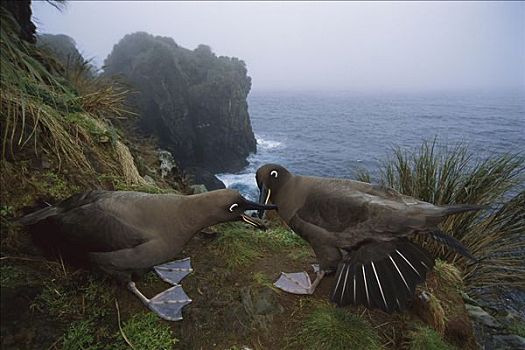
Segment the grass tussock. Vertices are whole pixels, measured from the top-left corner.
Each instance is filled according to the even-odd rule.
[[[302,322],[298,331],[290,341],[290,347],[295,348],[310,350],[333,349],[331,350],[348,349],[363,350],[382,349],[379,336],[374,328],[364,319],[358,315],[350,313],[346,310],[325,304],[314,306],[312,311],[308,317]]]
[[[419,326],[415,330],[408,332],[407,348],[410,350],[455,350],[456,348],[449,344],[445,342],[438,332],[428,327],[423,326]]]
[[[525,158],[519,154],[509,154],[491,157],[484,160],[478,160],[463,145],[452,148],[438,147],[436,140],[432,142],[424,142],[419,149],[412,152],[395,149],[392,156],[385,161],[381,170],[381,182],[404,194],[439,205],[456,204],[462,203],[488,205],[491,209],[451,216],[441,225],[443,230],[463,243],[473,255],[482,260],[479,264],[470,264],[462,259],[460,264],[467,286],[471,288],[497,285],[504,286],[525,286],[525,241],[522,237],[525,226],[525,191],[517,192],[524,184]],[[418,237],[421,243],[435,255],[450,262],[460,259],[455,252],[434,241]],[[362,173],[359,180],[370,181],[370,175]]]
[[[436,331],[440,334],[443,334],[445,330],[445,326],[447,321],[447,316],[444,309],[441,301],[432,293],[427,293],[428,297],[428,315],[430,316],[428,322],[433,328]]]
[[[457,288],[461,288],[464,284],[461,272],[455,265],[451,264],[437,258],[433,271],[437,276],[440,282],[440,284],[448,286]]]
[[[169,325],[165,323],[161,323],[156,315],[150,312],[140,313],[134,315],[123,324],[122,331],[126,336],[134,349],[151,350],[171,350],[178,341],[177,339],[172,336],[172,333]],[[120,350],[129,349],[129,345],[125,341],[119,334],[115,334],[115,338],[120,337],[113,345],[112,350]]]
[[[24,41],[17,36],[19,26],[8,11],[1,7],[0,53],[1,73],[0,87],[1,91],[0,107],[2,112],[0,122],[2,159],[11,161],[28,157],[26,150],[32,151],[37,157],[45,156],[56,158],[58,169],[69,168],[83,174],[92,174],[99,171],[101,167],[116,168],[118,160],[111,156],[114,142],[107,142],[118,138],[114,131],[108,124],[108,119],[121,117],[128,112],[123,104],[127,91],[120,89],[113,83],[83,72],[77,74],[83,77],[83,84],[76,84],[69,74],[65,74],[65,69],[51,55]]]
[[[98,350],[103,348],[97,343],[94,333],[95,327],[92,321],[84,320],[73,322],[66,332],[63,339],[62,344],[62,350],[75,350],[79,349],[88,350]]]
[[[172,332],[167,324],[161,323],[155,315],[151,313],[139,313],[134,315],[123,324],[122,331],[126,336],[129,343],[124,339],[120,331],[113,334],[102,341],[96,323],[91,320],[82,320],[73,322],[63,336],[62,345],[62,350],[123,350],[130,349],[132,344],[133,349],[150,350],[171,350],[178,340],[172,336]]]
[[[221,233],[212,249],[217,253],[222,256],[228,257],[226,263],[229,268],[232,268],[249,264],[261,256],[261,252],[257,249],[258,237],[248,229],[238,224],[226,224],[221,226]]]
[[[249,265],[262,256],[264,251],[271,251],[271,252],[288,249],[294,251],[299,255],[301,251],[308,249],[306,242],[289,230],[282,228],[273,228],[266,231],[261,231],[248,227],[244,224],[240,223],[230,223],[221,225],[220,230],[221,234],[216,241],[212,249],[221,256],[227,257],[226,262],[229,268]]]

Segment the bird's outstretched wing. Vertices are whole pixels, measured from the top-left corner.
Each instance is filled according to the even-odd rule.
[[[427,273],[433,268],[434,260],[426,250],[404,238],[389,242],[366,242],[350,252],[339,264],[334,285],[331,294],[331,300],[341,306],[350,304],[357,305],[363,305],[370,309],[377,308],[387,312],[401,311],[407,308],[414,296],[416,285],[425,281]]]
[[[374,189],[369,192],[347,191],[337,191],[311,192],[304,206],[297,211],[297,222],[305,222],[316,229],[311,231],[318,235],[322,232],[326,237],[320,240],[335,245],[347,253],[339,264],[331,297],[332,301],[340,305],[363,305],[369,308],[378,308],[388,312],[406,309],[414,296],[416,285],[424,281],[427,273],[434,266],[434,259],[426,250],[405,238],[409,233],[430,230],[440,219],[440,209],[431,204],[387,193],[383,196]],[[317,244],[315,240],[311,240],[312,244]],[[306,229],[309,225],[302,225]]]

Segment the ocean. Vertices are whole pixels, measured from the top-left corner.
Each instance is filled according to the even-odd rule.
[[[390,154],[393,147],[398,146],[410,150],[420,147],[422,141],[437,138],[438,147],[453,147],[459,143],[466,144],[479,160],[495,154],[525,151],[525,91],[510,91],[494,93],[445,93],[389,94],[375,95],[344,92],[269,92],[255,91],[250,94],[248,100],[250,117],[257,142],[257,153],[248,156],[249,166],[237,173],[216,174],[218,178],[228,187],[237,189],[251,199],[256,199],[258,194],[254,175],[257,168],[266,163],[276,163],[284,166],[294,173],[304,175],[349,178],[354,178],[358,169],[367,169],[376,180],[381,162]]]

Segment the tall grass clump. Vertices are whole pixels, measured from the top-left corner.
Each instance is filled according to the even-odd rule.
[[[19,27],[16,21],[4,7],[0,7],[1,24],[0,29],[0,64],[1,74],[0,85],[1,91],[0,105],[1,115],[0,122],[2,159],[12,160],[25,149],[32,149],[36,155],[46,154],[57,158],[59,167],[64,163],[88,173],[94,170],[83,149],[93,143],[90,130],[75,123],[71,123],[70,116],[74,114],[83,114],[92,119],[97,119],[104,124],[103,118],[110,116],[121,116],[127,112],[123,104],[126,91],[118,88],[107,81],[80,73],[82,83],[68,80],[64,74],[65,70],[55,58],[18,37]],[[86,68],[76,67],[81,70]]]
[[[456,348],[449,344],[444,341],[439,333],[428,327],[423,326],[419,326],[414,330],[408,333],[408,340],[407,345],[409,350],[455,350]]]
[[[364,319],[360,316],[349,312],[341,308],[337,308],[331,305],[317,305],[306,319],[301,323],[298,333],[291,339],[290,346],[306,350],[319,350],[326,349],[337,350],[342,349],[369,350],[382,349],[380,339],[375,329]]]
[[[18,24],[7,10],[0,6],[1,23],[0,28],[0,56],[1,118],[2,158],[9,156],[14,157],[16,152],[28,144],[33,146],[36,153],[44,150],[56,154],[57,158],[77,163],[81,166],[90,167],[79,146],[60,121],[61,115],[68,108],[65,98],[67,96],[65,88],[59,81],[36,57],[35,47],[18,37]]]
[[[450,262],[456,262],[463,270],[467,287],[472,288],[494,286],[525,286],[525,203],[524,178],[525,158],[520,154],[507,154],[492,156],[482,160],[476,159],[466,146],[460,145],[453,148],[438,147],[435,140],[431,142],[425,141],[419,149],[410,152],[395,147],[392,155],[384,162],[381,168],[380,182],[402,193],[437,205],[458,204],[462,203],[486,205],[488,209],[448,217],[442,225],[443,231],[461,241],[480,262],[475,264],[470,263],[457,256],[455,252],[434,241],[421,237],[415,238],[435,255]],[[370,176],[366,173],[360,173],[359,178],[363,181],[370,181]]]
[[[243,223],[228,223],[220,225],[220,230],[221,234],[215,242],[212,249],[221,256],[227,257],[226,261],[228,268],[234,268],[249,265],[262,256],[264,251],[276,252],[281,251],[288,251],[300,252],[309,248],[306,242],[293,232],[283,228],[275,228],[262,232],[247,226]]]

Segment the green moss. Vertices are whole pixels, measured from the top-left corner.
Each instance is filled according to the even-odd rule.
[[[381,349],[382,347],[377,333],[373,327],[365,320],[360,316],[352,314],[345,310],[329,305],[324,304],[316,306],[308,317],[302,322],[301,327],[290,341],[290,347],[308,350],[316,350],[329,349],[333,350],[346,349]]]
[[[113,311],[114,287],[105,280],[96,279],[90,275],[82,275],[75,278],[56,278],[46,282],[41,294],[33,301],[32,308],[41,311],[47,311],[52,317],[61,318],[77,319],[80,317],[95,321],[99,320],[107,316]]]
[[[452,350],[457,349],[444,341],[441,336],[437,332],[430,328],[425,326],[420,326],[408,334],[408,349],[413,350]]]
[[[155,185],[143,184],[145,185],[131,184],[127,184],[121,177],[105,174],[97,176],[98,180],[103,183],[109,183],[114,190],[125,191],[133,191],[149,193],[157,194],[172,193],[177,193],[176,189],[169,189],[161,188]]]
[[[227,257],[226,261],[229,268],[251,264],[255,260],[263,256],[264,252],[279,252],[283,250],[291,251],[298,256],[309,256],[309,248],[306,242],[292,232],[283,228],[276,228],[265,231],[256,230],[241,223],[229,223],[221,225],[219,230],[221,234],[215,243],[214,250],[224,257]]]
[[[40,179],[40,183],[37,183],[37,186],[40,186],[41,191],[47,194],[53,198],[59,200],[64,199],[70,196],[75,193],[80,191],[80,188],[63,178],[62,176],[50,171],[44,173],[42,178]]]
[[[258,248],[258,237],[244,227],[238,224],[225,224],[221,226],[221,234],[216,241],[213,250],[222,256],[227,257],[226,261],[227,267],[232,268],[239,266],[250,264],[253,260],[263,256]]]
[[[64,336],[62,344],[62,350],[76,350],[80,349],[85,350],[103,350],[104,346],[97,342],[94,335],[95,331],[93,323],[89,321],[84,320],[75,322],[69,327]]]
[[[90,133],[94,140],[105,143],[106,142],[111,142],[113,145],[118,139],[118,133],[116,129],[103,124],[91,114],[84,112],[79,112],[75,113],[70,113],[66,115],[66,120],[71,123],[79,126]]]
[[[300,249],[294,249],[288,253],[288,257],[293,260],[304,260],[313,256],[313,252],[309,247],[304,247]]]
[[[91,319],[100,319],[110,315],[113,311],[114,289],[109,286],[107,282],[89,278],[88,283],[79,288],[79,292],[83,294],[83,307],[87,316]]]
[[[78,298],[77,291],[57,283],[47,283],[39,296],[32,303],[31,308],[43,312],[47,312],[52,316],[57,318],[66,317],[82,314],[82,308]]]
[[[290,230],[283,227],[279,227],[267,231],[263,237],[263,238],[269,246],[275,249],[297,247],[307,247],[308,243],[299,236]]]
[[[174,338],[168,324],[160,321],[156,315],[150,312],[134,314],[130,319],[125,322],[122,328],[124,333],[135,349],[148,350],[166,350],[173,349],[174,344],[176,344],[178,340]],[[120,333],[114,334],[117,339],[112,350],[125,350],[129,349],[129,346],[122,337]]]
[[[279,291],[279,290],[274,287],[273,284],[272,279],[268,277],[268,276],[261,272],[256,272],[252,274],[252,278],[255,283],[259,285],[271,288],[271,289]]]

